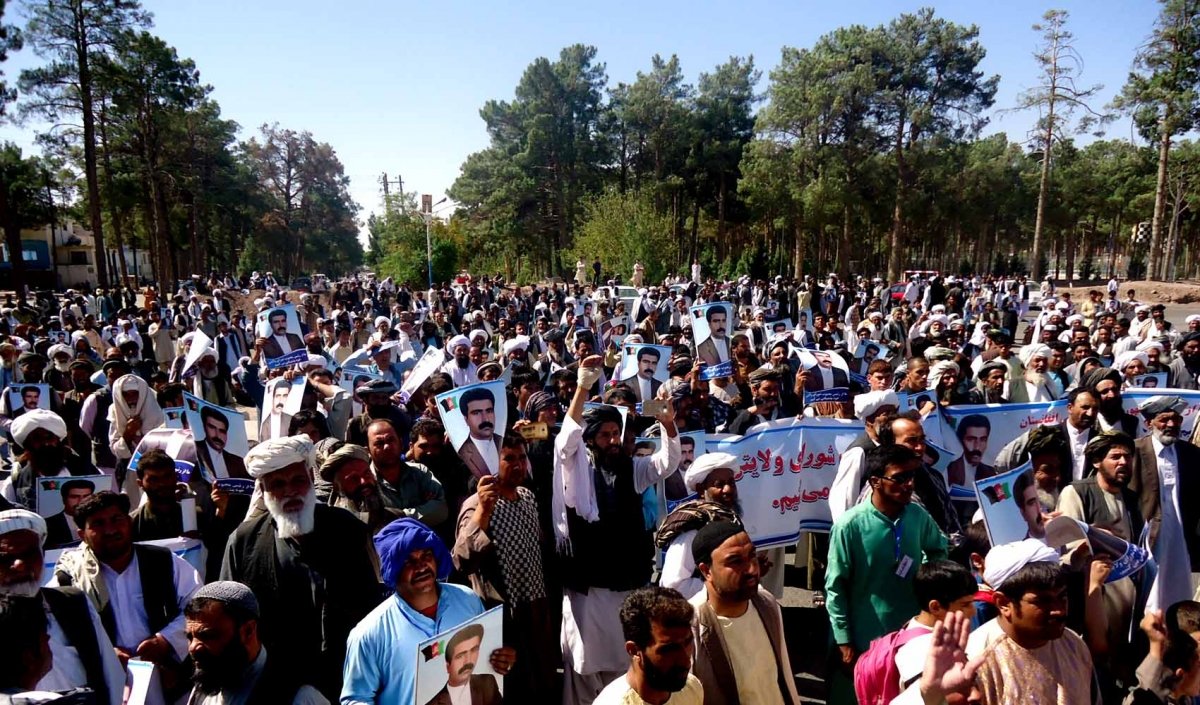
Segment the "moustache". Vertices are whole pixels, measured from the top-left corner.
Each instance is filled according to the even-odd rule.
[[[494,424],[487,422],[483,422],[485,423],[480,424],[479,429],[482,431],[492,431],[494,428]]]
[[[476,664],[468,663],[461,667],[458,671],[458,675],[464,675],[472,673]]]

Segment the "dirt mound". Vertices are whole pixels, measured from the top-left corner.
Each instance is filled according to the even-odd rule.
[[[1144,303],[1185,304],[1200,302],[1200,282],[1189,280],[1172,282],[1152,281],[1120,281],[1118,298],[1124,300],[1129,289],[1134,289],[1137,300]],[[1106,282],[1100,281],[1091,286],[1059,287],[1058,291],[1069,291],[1076,302],[1087,300],[1088,291],[1098,290],[1106,296]]]

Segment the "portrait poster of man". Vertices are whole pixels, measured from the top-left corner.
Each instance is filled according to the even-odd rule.
[[[11,411],[11,418],[15,418],[26,411],[37,409],[51,410],[51,391],[49,385],[38,383],[32,384],[15,384],[7,387],[8,401],[8,407]]]
[[[1031,464],[1027,463],[1010,471],[974,482],[976,494],[988,534],[993,545],[1015,542],[1030,538],[1044,539],[1046,535]]]
[[[47,520],[48,535],[47,546],[50,537],[54,535],[52,529],[54,525],[73,527],[75,509],[82,500],[99,491],[113,490],[113,476],[98,474],[97,475],[38,478],[37,493],[37,513]],[[67,543],[78,541],[78,537],[72,527]],[[54,538],[61,538],[64,534],[60,534]]]
[[[292,417],[301,410],[303,399],[307,386],[307,378],[303,375],[299,375],[292,380],[289,386],[288,395],[283,408],[284,413]]]
[[[630,344],[623,346],[622,364],[617,376],[618,380],[630,387],[639,402],[656,398],[660,387],[669,377],[668,363],[672,352],[670,347],[662,346]]]
[[[628,333],[629,327],[629,317],[623,315],[614,317],[604,321],[599,325],[602,345],[603,349],[608,349],[610,346],[617,347],[621,346]]]
[[[291,390],[291,385],[285,378],[278,377],[271,380],[266,384],[263,405],[259,417],[261,419],[259,435],[259,441],[286,436],[290,418],[285,409]]]
[[[767,322],[766,327],[770,330],[771,337],[789,334],[795,327],[790,317]]]
[[[209,480],[229,478],[248,478],[243,458],[249,450],[244,415],[236,411],[211,404],[189,394],[185,393],[185,416],[195,441],[196,460],[200,470]]]
[[[1167,373],[1151,373],[1138,376],[1134,378],[1133,386],[1141,388],[1163,388],[1167,387]]]
[[[817,391],[839,387],[849,387],[849,367],[843,357],[831,351],[801,349],[796,353],[802,367],[809,372],[805,385],[805,391]]]
[[[340,387],[350,393],[352,397],[353,414],[357,416],[363,412],[363,403],[357,396],[355,389],[372,381],[384,379],[383,375],[371,372],[362,367],[354,366],[341,367],[338,373],[338,383]],[[416,369],[409,375],[416,374]]]
[[[494,650],[503,646],[502,607],[496,607],[472,619],[440,634],[418,645],[414,705],[457,705],[464,702],[473,705],[500,705],[503,701],[503,677],[495,672],[491,666],[489,656]]]
[[[47,527],[47,536],[43,547],[50,549],[76,544],[80,541],[77,525],[74,518],[76,509],[83,500],[100,491],[112,489],[113,477],[105,475],[89,476],[40,478],[38,482],[37,502],[39,514],[45,518]]]
[[[256,334],[265,340],[262,353],[265,359],[270,360],[304,348],[298,315],[293,304],[286,304],[259,312],[256,316]]]
[[[708,365],[714,365],[730,360],[731,347],[730,334],[738,322],[733,313],[733,304],[725,301],[691,307],[693,337],[699,358]]]
[[[504,382],[499,380],[456,388],[436,396],[438,408],[449,439],[463,461],[476,477],[498,474],[499,468],[499,451],[506,422],[508,409]]]
[[[140,458],[151,450],[160,450],[175,460],[176,471],[180,482],[189,483],[196,464],[196,445],[190,430],[186,428],[177,428],[161,427],[147,432],[134,451],[128,465],[128,472],[135,472]]]
[[[862,339],[855,350],[854,357],[856,370],[859,374],[866,375],[869,367],[876,359],[888,359],[889,351],[886,347],[875,341],[867,339]]]

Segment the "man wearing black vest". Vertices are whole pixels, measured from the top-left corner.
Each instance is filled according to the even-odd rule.
[[[632,458],[624,452],[623,420],[613,407],[602,406],[583,412],[589,389],[600,380],[602,357],[597,355],[582,359],[577,372],[577,386],[555,444],[553,498],[555,538],[564,557],[562,574],[565,586],[563,603],[562,638],[564,649],[564,704],[589,705],[607,684],[626,673],[628,661],[619,614],[624,599],[633,590],[649,584],[654,552],[653,540],[641,514],[641,493],[676,470],[682,453],[669,397],[657,419],[662,429],[663,447],[650,456]]]
[[[80,428],[91,440],[92,445],[93,461],[97,467],[107,471],[116,471],[117,461],[109,446],[109,410],[112,404],[112,384],[121,376],[132,373],[132,367],[127,361],[120,357],[117,351],[118,356],[107,359],[102,367],[107,383],[84,401],[80,415]]]
[[[76,519],[84,545],[61,555],[55,569],[55,585],[77,587],[89,598],[122,661],[135,657],[153,662],[159,667],[165,692],[169,695],[179,683],[180,665],[188,654],[183,609],[202,581],[194,568],[165,548],[133,543],[128,496],[106,491],[88,497],[76,508]]]
[[[259,606],[255,595],[246,585],[231,581],[218,581],[204,586],[195,593],[185,609],[189,649],[195,668],[192,678],[194,686],[187,701],[188,705],[214,705],[232,703],[243,705],[328,705],[329,701],[311,686],[302,683],[303,673],[283,659],[270,658],[258,635]]]
[[[0,511],[0,594],[41,598],[45,606],[49,623],[50,649],[53,656],[53,668],[37,683],[37,690],[60,692],[88,686],[95,694],[97,702],[103,705],[118,705],[122,704],[125,674],[97,613],[79,589],[42,587],[44,558],[42,546],[46,536],[46,524],[40,516],[23,508]]]

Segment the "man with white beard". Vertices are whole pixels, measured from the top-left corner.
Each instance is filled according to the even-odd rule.
[[[0,512],[0,595],[41,598],[47,615],[53,666],[37,685],[38,691],[66,691],[86,686],[96,693],[96,702],[117,705],[122,704],[125,673],[97,613],[82,592],[73,588],[43,588],[44,555],[42,548],[47,532],[45,521],[35,513],[21,508]]]
[[[315,460],[314,445],[306,435],[271,439],[254,447],[244,458],[248,474],[256,480],[268,512],[244,522],[229,539],[219,578],[244,583],[260,596],[271,596],[263,601],[258,633],[271,654],[310,676],[310,680],[332,703],[337,701],[341,688],[347,638],[352,628],[376,606],[381,599],[367,526],[346,510],[318,503],[311,473]]]
[[[1054,401],[1063,394],[1057,382],[1047,373],[1051,351],[1048,346],[1036,343],[1024,346],[1017,354],[1024,366],[1024,377],[1017,380],[1009,380],[1006,384],[1005,398],[1014,403]]]

